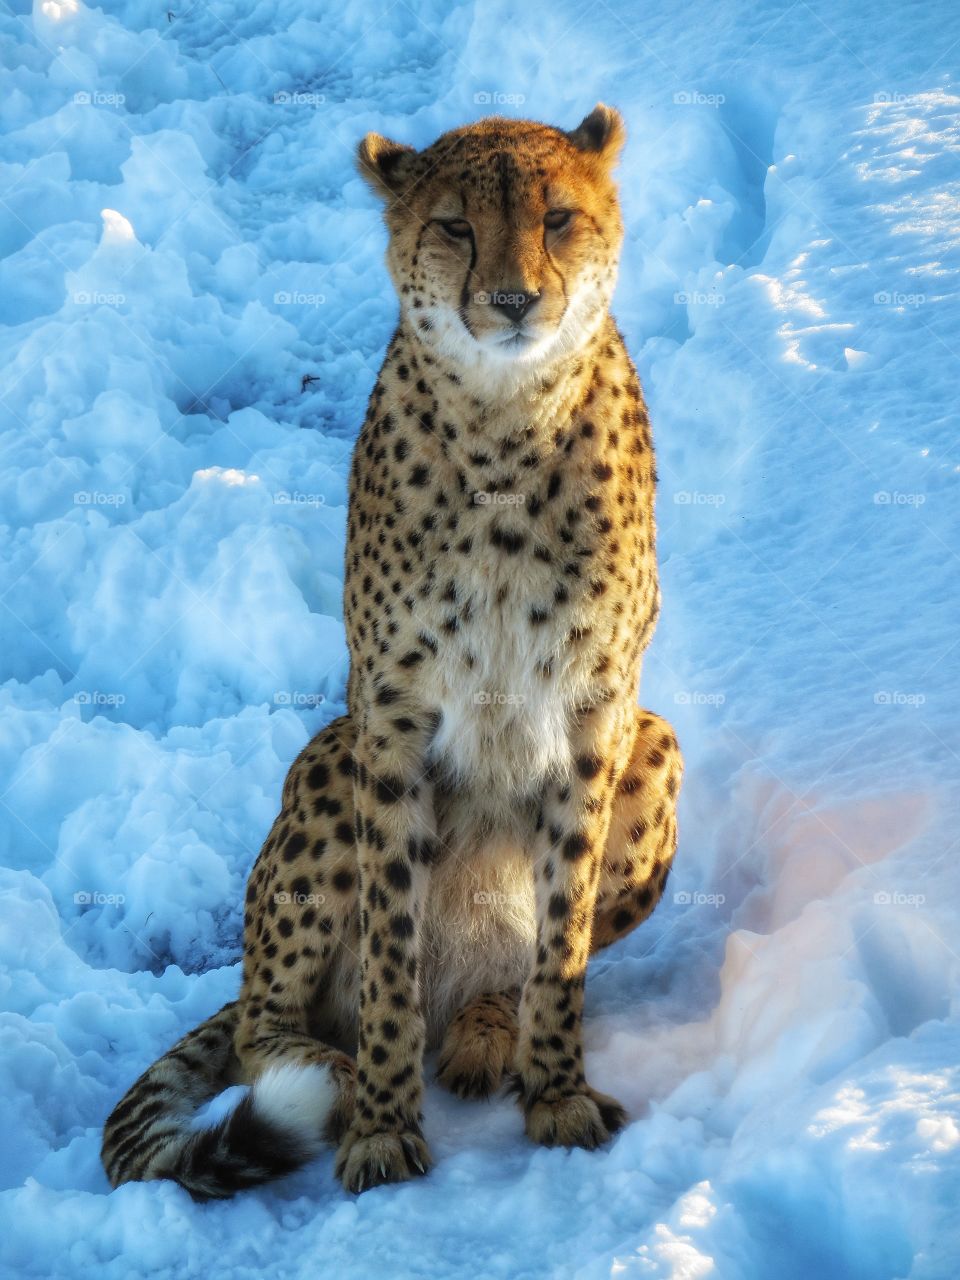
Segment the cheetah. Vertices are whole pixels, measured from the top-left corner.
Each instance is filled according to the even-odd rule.
[[[295,760],[285,781],[280,811],[251,873],[246,895],[242,989],[238,998],[181,1040],[134,1084],[106,1121],[102,1157],[110,1182],[173,1178],[198,1198],[221,1197],[296,1168],[328,1144],[337,1144],[335,1172],[350,1193],[424,1174],[432,1163],[422,1126],[424,1053],[435,1048],[438,1083],[464,1098],[484,1098],[507,1085],[517,1097],[528,1138],[548,1146],[596,1148],[625,1124],[625,1110],[584,1078],[582,1020],[587,959],[640,925],[660,900],[676,848],[681,756],[671,725],[636,704],[641,662],[660,608],[654,525],[655,468],[648,417],[635,369],[609,310],[624,230],[613,172],[626,136],[619,112],[600,104],[573,130],[491,117],[446,133],[421,152],[371,132],[359,144],[358,169],[384,202],[388,268],[399,298],[399,321],[373,389],[351,465],[344,595],[350,663],[345,714],[320,731]],[[192,1122],[197,1106],[235,1082],[252,1086],[233,1112],[206,1130]]]

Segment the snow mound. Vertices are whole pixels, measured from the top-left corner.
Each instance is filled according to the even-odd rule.
[[[4,74],[0,150],[0,772],[1,1274],[13,1277],[315,1277],[319,1260],[339,1276],[486,1276],[945,1279],[959,1272],[958,787],[957,413],[960,91],[951,72],[960,23],[950,7],[725,1],[713,6],[468,3],[211,4],[156,9],[136,0],[18,0],[0,14]],[[355,142],[370,127],[420,146],[445,129],[495,111],[573,125],[600,99],[619,105],[631,131],[621,175],[627,234],[616,312],[646,386],[659,453],[663,618],[647,663],[642,701],[674,720],[688,761],[671,895],[646,926],[592,966],[586,1035],[592,1079],[628,1104],[632,1123],[598,1153],[534,1150],[508,1100],[477,1108],[429,1089],[425,1125],[438,1162],[427,1179],[350,1198],[335,1183],[330,1151],[296,1175],[230,1203],[198,1206],[174,1184],[107,1186],[98,1158],[101,1123],[131,1080],[178,1037],[237,993],[242,884],[277,808],[284,772],[308,735],[343,710],[347,662],[340,607],[348,454],[395,318],[379,211],[352,167]],[[226,1114],[235,1090],[199,1120]]]

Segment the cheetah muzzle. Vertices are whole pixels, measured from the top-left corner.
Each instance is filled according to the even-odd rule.
[[[422,1128],[423,1052],[436,1046],[439,1083],[463,1098],[484,1098],[508,1083],[518,1097],[529,1137],[546,1145],[596,1147],[624,1124],[624,1109],[585,1080],[582,1049],[584,981],[589,956],[633,930],[658,904],[674,854],[681,757],[671,726],[636,705],[642,658],[660,610],[654,522],[655,469],[648,418],[635,370],[609,311],[623,231],[613,171],[625,136],[619,113],[599,104],[574,131],[495,117],[447,133],[421,152],[370,133],[359,146],[360,171],[384,201],[389,267],[401,310],[352,458],[343,610],[351,660],[346,711],[308,743],[288,772],[279,813],[252,871],[246,895],[243,977],[240,997],[181,1040],[134,1084],[107,1121],[102,1156],[110,1181],[172,1177],[198,1197],[220,1197],[296,1167],[329,1142],[338,1143],[337,1174],[351,1192],[423,1174],[431,1164]],[[237,1109],[212,1130],[191,1128],[195,1108],[227,1084],[253,1086]]]

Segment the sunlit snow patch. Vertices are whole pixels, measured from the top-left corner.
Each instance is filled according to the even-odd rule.
[[[118,242],[128,242],[136,239],[133,227],[127,218],[115,210],[104,207],[100,214],[104,224],[103,237],[103,243]]]
[[[213,466],[208,468],[199,469],[194,474],[197,479],[210,482],[219,482],[227,486],[238,487],[258,484],[261,478],[257,475],[245,472],[235,468],[225,468],[218,466]]]

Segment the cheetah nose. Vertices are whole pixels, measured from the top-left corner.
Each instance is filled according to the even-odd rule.
[[[536,291],[532,292],[519,289],[497,289],[490,296],[492,305],[514,323],[518,324],[540,297],[540,293]]]

